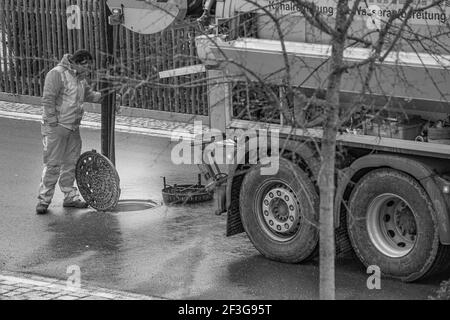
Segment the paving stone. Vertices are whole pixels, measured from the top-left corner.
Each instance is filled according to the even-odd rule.
[[[29,284],[35,286],[48,286],[49,284],[48,282],[40,281],[35,280],[27,278],[22,278],[18,279],[14,277],[8,276],[4,276],[0,275],[0,279],[2,278],[8,282],[5,283],[18,284]]]
[[[101,301],[110,300],[102,297],[94,296],[88,296],[84,298],[79,299],[82,300],[100,300],[98,301],[103,300]]]
[[[17,287],[10,285],[2,285],[4,284],[0,285],[0,290],[5,291],[10,291],[16,289]]]
[[[11,289],[6,289],[0,288],[0,295],[2,295],[11,291]]]
[[[20,292],[16,292],[15,290],[11,291],[10,291],[4,294],[3,295],[3,296],[10,297],[11,297],[21,294]]]
[[[28,300],[32,297],[34,293],[33,292],[29,292],[27,293],[23,293],[21,296],[22,299],[24,300]]]
[[[13,274],[0,274],[0,279],[2,279],[2,283],[0,286],[0,299],[15,300],[151,300],[157,298],[148,297],[120,291],[97,287],[92,287],[84,285],[81,289],[73,290],[68,289],[65,285],[65,281],[57,279],[40,277],[21,276],[17,276]],[[10,283],[7,286],[4,282]]]
[[[19,293],[22,294],[27,293],[33,291],[33,289],[31,288],[27,288],[23,287],[25,288],[19,288],[14,290],[14,291]]]
[[[51,294],[47,294],[42,296],[42,298],[43,298],[47,300],[54,300],[62,296],[62,294],[60,293],[55,293]]]
[[[41,281],[47,283],[56,283],[61,281],[62,280],[54,279],[48,279],[43,277],[37,276],[30,276],[30,279],[38,281]]]
[[[74,296],[64,295],[65,296],[60,296],[55,299],[57,300],[77,300],[78,298]]]
[[[31,295],[25,300],[49,300],[44,297],[39,295],[38,295]]]
[[[68,292],[69,295],[74,296],[78,298],[83,298],[90,295],[89,294],[88,292],[70,292],[70,293]]]
[[[113,299],[117,298],[117,296],[113,294],[104,292],[93,292],[92,295],[95,296],[96,296],[108,299]]]
[[[37,287],[33,289],[38,290],[45,293],[55,293],[61,291],[53,288],[45,287]]]
[[[19,296],[24,300],[33,300],[39,298],[43,300],[48,300],[45,293],[43,293],[35,291],[31,291],[31,292],[24,293]]]
[[[2,283],[2,285],[14,285],[17,283],[9,280],[3,280]]]

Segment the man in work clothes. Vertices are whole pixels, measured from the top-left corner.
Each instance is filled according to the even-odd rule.
[[[41,130],[44,149],[44,167],[39,189],[38,202],[36,209],[36,214],[45,214],[52,200],[58,180],[60,188],[64,195],[63,207],[88,208],[87,203],[81,200],[77,189],[74,185],[76,163],[81,154],[82,143],[79,130],[80,123],[84,112],[83,107],[83,102],[100,102],[101,94],[92,90],[87,83],[86,76],[90,70],[93,56],[86,50],[79,50],[72,55],[66,54],[60,63],[46,75],[42,101],[43,107],[43,114]]]

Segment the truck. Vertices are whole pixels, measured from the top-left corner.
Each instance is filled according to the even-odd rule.
[[[212,162],[202,162],[199,167],[217,193],[218,213],[227,213],[227,237],[245,232],[255,247],[268,259],[288,263],[302,263],[317,255],[319,245],[317,176],[320,169],[320,145],[324,130],[319,124],[312,127],[297,126],[280,109],[284,108],[295,113],[295,96],[277,100],[285,106],[274,106],[269,91],[280,97],[297,90],[308,97],[325,95],[321,87],[328,75],[327,62],[330,56],[329,37],[307,21],[296,1],[246,0],[208,0],[202,5],[197,1],[176,0],[156,1],[108,0],[114,22],[141,33],[156,32],[193,15],[204,25],[206,33],[196,38],[197,52],[202,64],[170,71],[174,74],[201,72],[207,73],[210,127],[224,133],[224,139],[215,139],[214,147],[230,150],[232,159],[222,171],[213,151],[209,156]],[[342,255],[352,250],[365,266],[377,265],[385,276],[408,282],[416,281],[449,269],[450,263],[450,69],[448,26],[449,6],[444,2],[438,6],[419,11],[411,19],[411,31],[441,35],[443,46],[431,54],[426,48],[428,40],[411,45],[404,41],[378,65],[376,75],[370,85],[371,93],[360,98],[361,79],[357,69],[350,70],[343,78],[340,99],[342,105],[351,108],[357,96],[360,105],[336,137],[338,149],[334,221],[337,253]],[[377,31],[379,20],[399,9],[400,1],[387,4],[375,0],[362,3],[352,25],[355,36],[369,34],[371,29]],[[256,131],[258,135],[277,132],[277,146],[269,144],[267,156],[279,156],[278,172],[270,175],[261,174],[263,159],[249,144],[248,130]],[[349,46],[344,53],[344,61],[357,62],[366,58],[372,49],[362,46]],[[313,0],[314,5],[326,19],[334,19],[336,2],[329,0]],[[319,115],[324,110],[309,110],[299,117]],[[245,152],[235,152],[240,140],[245,142]],[[290,82],[286,85],[286,72],[290,72]],[[132,18],[137,11],[141,19]],[[152,19],[144,18],[151,12]]]

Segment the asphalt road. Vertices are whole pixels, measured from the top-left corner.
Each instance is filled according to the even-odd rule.
[[[83,281],[110,288],[175,299],[318,299],[318,262],[314,261],[303,265],[288,265],[267,260],[258,253],[244,234],[229,238],[225,237],[226,216],[215,216],[213,201],[199,205],[168,207],[162,205],[152,209],[122,206],[114,213],[99,213],[92,209],[80,210],[62,209],[62,194],[58,188],[48,216],[35,215],[36,196],[42,167],[42,152],[39,123],[0,118],[0,270],[23,272],[66,279],[68,266],[78,265],[81,269]],[[198,172],[196,166],[174,166],[170,160],[171,143],[167,139],[119,133],[116,138],[117,169],[121,177],[122,199],[150,199],[161,201],[162,176],[166,176],[169,183],[183,183],[196,182]],[[408,284],[382,278],[380,290],[369,290],[366,285],[367,275],[363,266],[355,259],[351,257],[337,262],[336,283],[338,299],[425,299],[437,289],[440,281],[450,277],[446,275],[421,283]],[[100,134],[98,130],[82,129],[83,150],[100,149]]]

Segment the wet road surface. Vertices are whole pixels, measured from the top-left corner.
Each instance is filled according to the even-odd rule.
[[[66,268],[75,264],[81,267],[82,280],[96,285],[150,295],[176,299],[318,299],[318,261],[300,265],[283,264],[267,260],[258,253],[244,234],[229,238],[225,237],[225,216],[216,216],[214,202],[187,206],[168,207],[160,205],[152,209],[120,205],[116,213],[99,213],[92,209],[80,210],[62,208],[62,195],[58,187],[48,215],[38,217],[35,213],[36,198],[42,165],[42,150],[38,123],[19,120],[0,119],[0,220],[0,269],[67,279]],[[171,142],[167,139],[119,133],[116,137],[116,162],[121,181],[122,199],[151,199],[161,202],[162,176],[166,176],[169,183],[196,183],[198,170],[195,166],[175,166],[170,162]],[[450,277],[446,275],[422,283],[408,284],[382,278],[381,290],[368,290],[366,285],[367,277],[364,267],[353,257],[337,261],[337,299],[425,299],[437,289],[440,281]],[[95,149],[100,150],[100,131],[82,129],[83,151]]]

